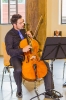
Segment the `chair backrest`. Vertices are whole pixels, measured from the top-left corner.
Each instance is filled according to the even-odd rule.
[[[6,49],[5,43],[3,41],[2,45],[3,51],[4,62],[4,66],[9,66],[10,64],[9,59],[10,61],[10,56],[7,54]]]

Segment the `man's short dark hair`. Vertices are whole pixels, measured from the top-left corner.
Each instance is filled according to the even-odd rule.
[[[19,14],[14,14],[13,16],[12,14],[11,23],[12,24],[17,24],[17,20],[23,17]]]

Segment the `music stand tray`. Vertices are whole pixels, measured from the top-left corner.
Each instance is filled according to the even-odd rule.
[[[61,59],[66,58],[66,37],[47,37],[43,50],[41,58],[43,60],[48,60],[51,59],[49,60]]]

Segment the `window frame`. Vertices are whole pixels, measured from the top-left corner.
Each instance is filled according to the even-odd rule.
[[[62,13],[63,9],[62,11],[63,6],[62,8],[63,4],[62,5],[63,1],[64,0],[61,0],[61,24],[66,24],[66,22],[63,22],[63,17]],[[66,20],[66,19],[65,18],[65,20]]]

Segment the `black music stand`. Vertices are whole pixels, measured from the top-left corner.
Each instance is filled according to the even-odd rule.
[[[47,37],[43,50],[41,58],[41,60],[50,60],[48,59],[52,60],[51,69],[53,74],[53,61],[56,59],[62,59],[66,58],[66,37]],[[57,91],[56,90],[56,92],[57,92]],[[60,93],[59,92],[59,94],[60,94]]]
[[[49,60],[49,59],[54,61],[56,59],[61,59],[66,58],[66,52],[65,54],[66,50],[66,38],[64,37],[47,37],[43,51],[41,58],[41,60]],[[38,95],[30,99],[31,100],[37,97],[39,99],[37,100],[41,100],[39,98],[40,95],[45,95],[45,92],[40,94],[36,93]],[[53,63],[52,65],[52,73],[53,71]],[[55,92],[60,94],[61,95],[59,92],[55,91]],[[56,99],[59,100],[59,98]]]
[[[51,69],[53,74],[53,61],[56,59],[62,59],[66,58],[66,37],[47,37],[44,48],[43,47],[43,52],[41,58],[41,60],[50,60],[48,59],[52,60]]]

